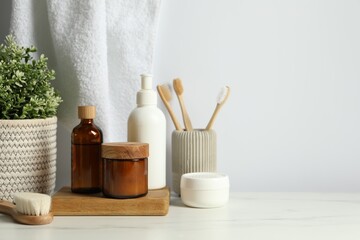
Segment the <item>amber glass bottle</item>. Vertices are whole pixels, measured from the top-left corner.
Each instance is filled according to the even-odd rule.
[[[80,124],[73,129],[71,137],[72,144],[71,155],[71,188],[72,192],[81,193],[96,193],[102,191],[102,164],[101,155],[102,133],[101,129],[94,124],[94,120],[96,113],[95,106],[78,106],[78,115],[81,120]]]

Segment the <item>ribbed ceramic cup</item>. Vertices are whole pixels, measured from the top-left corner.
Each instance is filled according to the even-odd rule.
[[[192,131],[179,131],[175,130],[172,134],[172,161],[173,191],[178,194],[180,194],[180,182],[182,174],[194,172],[216,172],[216,132],[212,130],[195,129]]]

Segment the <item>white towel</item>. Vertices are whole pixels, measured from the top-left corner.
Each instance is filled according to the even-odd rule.
[[[136,105],[136,93],[140,87],[140,73],[151,73],[158,17],[160,8],[160,0],[53,0],[49,1],[29,0],[14,0],[12,8],[11,31],[20,43],[26,45],[34,45],[49,58],[50,66],[54,68],[56,72],[55,88],[59,91],[64,101],[61,105],[58,113],[59,121],[70,131],[79,121],[77,117],[77,105],[95,105],[97,109],[97,116],[95,120],[103,131],[104,141],[126,141],[127,119],[130,112]]]

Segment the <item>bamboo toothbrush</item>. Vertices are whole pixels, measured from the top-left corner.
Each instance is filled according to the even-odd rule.
[[[0,200],[0,213],[6,214],[10,216],[17,222],[22,224],[35,225],[40,225],[47,224],[51,223],[53,219],[53,215],[50,211],[51,203],[51,197],[45,194],[35,193],[23,192],[14,194],[14,200],[16,205],[8,201]]]
[[[159,95],[168,111],[171,118],[173,122],[176,129],[176,130],[181,131],[183,131],[175,115],[169,102],[170,102],[172,98],[169,86],[166,84],[162,84],[164,85],[158,85],[157,88]]]
[[[230,88],[227,86],[226,86],[222,88],[218,96],[217,100],[217,104],[215,109],[209,122],[206,127],[206,130],[210,130],[212,126],[214,123],[216,117],[221,108],[224,104],[228,98],[230,93]]]
[[[182,113],[184,123],[186,132],[187,131],[192,131],[193,129],[190,119],[185,107],[184,101],[182,96],[184,91],[181,79],[178,78],[173,80],[173,87],[177,95],[180,105]]]

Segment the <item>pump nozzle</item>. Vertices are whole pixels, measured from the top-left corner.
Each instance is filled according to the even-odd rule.
[[[152,75],[148,74],[142,74],[141,77],[141,89],[145,90],[149,90],[152,89]]]
[[[155,91],[152,90],[152,75],[148,74],[142,74],[141,77],[141,89],[137,94],[137,102],[138,106],[147,105],[152,105],[157,103],[157,97]]]

